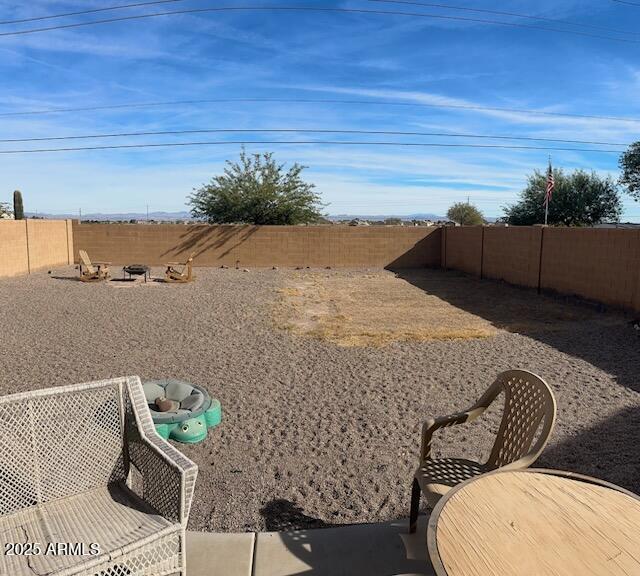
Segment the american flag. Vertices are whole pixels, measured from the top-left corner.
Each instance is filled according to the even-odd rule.
[[[550,162],[549,164],[547,176],[547,183],[544,203],[547,207],[550,202],[552,197],[552,193],[555,187],[554,177],[552,167]]]

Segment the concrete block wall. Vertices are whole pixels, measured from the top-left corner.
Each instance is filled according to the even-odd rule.
[[[518,285],[537,288],[539,280],[540,260],[540,247],[542,232],[542,227],[485,227],[484,234],[482,264],[482,273],[483,277],[501,280]]]
[[[577,296],[606,304],[640,311],[640,231],[627,229],[563,228],[521,227],[485,227],[483,233],[480,227],[445,228],[443,240],[443,262],[447,268],[457,269],[477,276],[507,281],[512,284]]]
[[[107,224],[90,224],[73,221],[74,258],[77,262],[79,248],[86,250],[92,259],[110,261],[116,264],[135,263],[162,265],[170,261],[184,260],[191,253],[196,253],[195,266],[235,265],[238,260],[241,267],[301,266],[320,267],[411,267],[440,266],[441,248],[441,229],[422,227],[383,227],[316,226],[186,225]]]
[[[75,263],[74,252],[73,226],[72,220],[66,220],[67,249],[67,260],[69,264]]]
[[[75,221],[3,220],[0,224],[0,277],[26,274],[40,268],[77,262],[79,249],[86,249],[92,259],[110,261],[115,264],[136,263],[162,265],[170,261],[183,261],[191,252],[196,253],[196,266],[239,265],[243,267],[265,267],[278,266],[407,268],[440,266],[524,286],[574,295],[608,304],[640,311],[640,231],[624,229],[596,229],[517,227],[455,227],[437,228],[415,227],[283,226],[249,226],[88,224]]]
[[[443,267],[462,271],[477,276],[481,276],[482,252],[482,245],[483,227],[479,226],[472,226],[468,227],[443,227],[445,251]]]
[[[41,220],[27,219],[23,221],[26,223],[30,266],[31,270],[37,270],[45,267],[69,264],[69,241],[67,233],[67,227],[68,225],[66,220]]]
[[[42,268],[68,264],[72,262],[73,247],[72,225],[70,220],[40,220],[27,219],[23,220],[0,220],[0,277],[16,276],[26,274]]]
[[[29,273],[29,264],[26,229],[26,221],[0,220],[0,277],[17,276]]]
[[[542,261],[541,287],[563,293],[572,294],[607,304],[640,310],[640,288],[638,284],[640,267],[640,231],[621,229],[573,229],[547,228],[544,233]]]

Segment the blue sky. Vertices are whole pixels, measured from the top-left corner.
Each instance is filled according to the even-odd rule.
[[[627,34],[442,8],[371,2],[364,0],[301,2],[187,0],[168,4],[17,25],[0,25],[0,32],[126,15],[215,6],[326,6],[458,16],[553,27],[628,40],[622,41],[471,22],[394,15],[266,11],[178,15],[0,38],[0,113],[47,109],[176,100],[260,98],[361,100],[371,104],[236,102],[0,117],[0,139],[43,137],[115,132],[221,128],[304,128],[412,131],[543,137],[628,143],[640,138],[640,8],[607,0],[455,0],[455,6],[522,13],[621,30]],[[414,212],[445,213],[450,203],[468,198],[490,216],[501,216],[501,207],[514,201],[533,168],[545,169],[549,152],[541,150],[291,145],[247,145],[249,151],[273,150],[278,160],[307,164],[306,178],[316,184],[329,213],[408,214]],[[23,190],[26,209],[44,212],[143,212],[148,203],[150,210],[183,211],[188,193],[222,170],[225,158],[237,158],[240,144],[217,146],[0,155],[0,200],[8,201],[14,188]],[[87,141],[0,144],[2,150],[35,147],[216,140],[307,139],[404,141],[546,145],[541,142],[508,142],[436,137],[199,134],[183,136],[145,136]],[[122,0],[69,2],[0,0],[0,21],[128,3]],[[568,151],[552,153],[554,165],[568,169],[581,168],[617,176],[618,154]],[[412,106],[416,104],[446,104],[539,110],[572,114],[639,118],[638,122]],[[624,220],[640,221],[640,205],[625,196]]]

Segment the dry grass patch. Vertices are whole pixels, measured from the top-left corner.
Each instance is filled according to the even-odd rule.
[[[277,325],[294,333],[321,339],[343,346],[383,346],[395,341],[414,341],[483,338],[494,336],[498,330],[487,320],[456,307],[436,296],[428,293],[389,273],[316,273],[312,272],[293,276],[287,280],[289,285],[279,290],[281,297],[276,307],[275,315]]]

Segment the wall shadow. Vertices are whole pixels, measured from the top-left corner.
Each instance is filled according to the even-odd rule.
[[[224,257],[228,255],[236,248],[251,238],[258,230],[258,226],[246,225],[223,225],[216,227],[204,224],[200,225],[188,226],[185,232],[181,234],[179,243],[162,253],[162,257],[173,255],[182,255],[186,256],[191,253],[195,253],[194,259],[209,250],[222,250],[218,257]]]
[[[640,428],[640,408],[626,408],[599,423],[559,442],[547,448],[537,462],[535,466],[568,470],[605,480],[634,492],[640,494],[640,442],[638,442],[638,432]]]
[[[440,267],[441,263],[442,233],[442,227],[434,230],[426,236],[418,241],[409,249],[386,266],[387,269],[407,269],[427,267]]]
[[[305,515],[296,505],[286,500],[273,500],[262,508],[261,512],[267,523],[267,529],[277,530],[284,527],[277,535],[259,534],[255,562],[260,566],[263,549],[269,559],[277,557],[281,571],[292,576],[327,576],[371,574],[378,576],[399,576],[405,574],[420,576],[436,576],[428,558],[425,541],[425,517],[421,517],[421,524],[416,534],[409,535],[407,521],[391,523],[348,525],[331,525]],[[312,529],[293,529],[286,526],[306,523],[320,522]],[[288,554],[268,555],[268,548],[285,546]]]
[[[619,311],[608,311],[601,305],[596,305],[571,297],[540,295],[533,289],[523,288],[492,280],[483,280],[457,271],[421,269],[394,269],[397,276],[422,290],[447,302],[456,307],[483,318],[498,328],[525,335],[567,354],[582,359],[612,375],[618,383],[640,393],[640,332],[634,329],[631,322],[632,316]]]
[[[537,294],[535,290],[513,286],[503,282],[481,279],[456,271],[426,270],[395,270],[396,276],[458,308],[490,321],[496,327],[532,338],[570,356],[581,359],[611,375],[616,382],[640,394],[640,332],[633,327],[632,315],[570,297]],[[635,492],[640,492],[640,443],[637,438],[640,427],[640,407],[628,407],[584,429],[575,431],[548,446],[535,466],[569,470],[606,480]],[[603,415],[609,411],[608,406],[602,405]],[[597,403],[598,397],[587,400]]]
[[[276,531],[299,530],[336,527],[340,525],[328,523],[322,520],[308,515],[304,513],[301,507],[291,501],[284,499],[273,499],[260,509],[260,513],[265,522],[265,527],[267,531]]]

